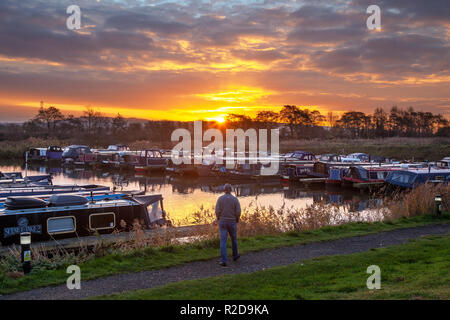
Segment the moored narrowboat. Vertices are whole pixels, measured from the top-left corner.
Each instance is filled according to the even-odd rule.
[[[315,155],[310,152],[304,151],[293,151],[280,156],[280,162],[295,163],[313,163],[316,159]]]
[[[62,154],[62,159],[65,164],[72,165],[94,165],[97,159],[97,154],[92,152],[92,151],[88,146],[82,145],[72,145],[65,148]]]
[[[277,174],[272,174],[268,175],[263,173],[264,164],[258,163],[253,163],[255,164],[245,163],[241,164],[236,162],[234,168],[230,170],[219,171],[219,176],[222,176],[227,179],[234,180],[242,180],[247,181],[251,180],[264,181],[275,179],[276,180],[280,180],[280,175],[276,173]]]
[[[167,222],[161,195],[138,196],[121,198],[113,197],[104,197],[99,200],[90,199],[86,197],[74,194],[66,194],[64,195],[53,195],[47,201],[33,197],[9,197],[5,203],[5,208],[0,209],[0,242],[4,245],[19,243],[20,232],[31,232],[33,242],[38,241],[88,236],[98,233],[105,234],[120,231],[130,231],[138,224],[145,229],[166,224]]]
[[[428,167],[430,168],[412,169],[407,169],[391,172],[387,175],[386,179],[386,183],[395,188],[415,188],[421,184],[428,183],[450,183],[450,169],[444,169],[436,168]]]
[[[168,162],[168,160],[162,156],[162,154],[159,150],[155,149],[148,149],[140,152],[137,158],[137,163],[134,167],[136,172],[144,173],[152,171],[161,171],[166,169]]]
[[[31,148],[27,151],[24,153],[25,162],[47,162],[60,161],[62,160],[62,156],[63,150],[58,146],[50,146],[46,148]]]
[[[362,188],[371,188],[384,185],[385,180],[389,172],[394,171],[401,170],[402,168],[398,166],[350,166],[346,174],[342,179],[342,185],[347,187]]]
[[[348,166],[334,166],[330,168],[329,169],[329,175],[327,179],[325,180],[325,184],[328,186],[341,186],[344,177],[347,175],[349,168]]]
[[[280,168],[281,174],[281,178],[282,180],[291,181],[297,181],[300,179],[308,178],[313,169],[313,163],[306,163],[302,164],[294,163],[282,163]]]
[[[23,179],[22,173],[20,172],[0,172],[0,182],[6,180],[19,179]]]
[[[62,160],[62,155],[63,151],[61,147],[57,146],[49,146],[47,149],[47,155],[46,153],[47,159],[45,160],[52,162],[58,162]]]

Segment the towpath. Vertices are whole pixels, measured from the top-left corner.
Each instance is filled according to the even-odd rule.
[[[116,275],[87,281],[81,281],[81,290],[68,290],[65,284],[57,286],[40,288],[8,295],[0,296],[0,299],[81,299],[100,295],[118,293],[132,290],[152,288],[174,282],[217,276],[225,274],[234,274],[249,273],[273,267],[286,265],[313,258],[323,256],[349,254],[367,251],[371,249],[406,243],[410,240],[426,236],[450,234],[450,224],[436,224],[419,227],[400,229],[368,235],[344,238],[337,240],[319,242],[247,253],[235,262],[230,262],[228,267],[219,267],[217,259],[187,263],[179,266],[163,269]]]

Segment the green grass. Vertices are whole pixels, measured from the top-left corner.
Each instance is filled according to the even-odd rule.
[[[219,240],[212,240],[198,243],[156,248],[148,248],[131,251],[125,254],[121,253],[111,254],[89,260],[79,265],[82,272],[82,280],[87,280],[115,274],[134,272],[171,267],[188,262],[215,258],[219,256]],[[344,225],[331,227],[325,227],[318,230],[303,232],[292,232],[275,236],[260,236],[238,239],[241,253],[266,249],[341,238],[391,230],[401,228],[419,226],[434,223],[450,223],[450,214],[445,214],[440,217],[428,215],[408,219],[404,218],[390,222],[360,223],[352,223]],[[68,276],[64,268],[55,270],[34,270],[30,275],[17,279],[10,278],[4,270],[0,270],[0,294],[5,294],[27,290],[34,288],[65,283]]]
[[[248,274],[234,275],[227,275],[218,277],[179,282],[152,289],[134,291],[122,294],[98,297],[100,299],[168,299],[172,300],[207,299],[219,300],[224,299],[281,299],[285,300],[312,299],[450,299],[450,293],[450,236],[444,237],[433,237],[412,241],[407,244],[372,250],[364,253],[318,258],[282,267],[278,267]],[[366,286],[367,279],[370,275],[365,272],[370,265],[376,265],[380,267],[381,273],[381,288],[377,290],[369,290]]]

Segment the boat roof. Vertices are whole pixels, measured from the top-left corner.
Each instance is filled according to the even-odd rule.
[[[405,169],[397,171],[396,172],[404,173],[409,174],[425,175],[432,174],[436,174],[434,173],[441,174],[450,174],[450,169],[438,169],[431,167],[430,170],[427,168],[416,168],[418,169],[413,168]]]
[[[133,199],[114,199],[112,200],[102,200],[93,202],[89,202],[85,204],[81,205],[59,206],[51,206],[39,208],[15,209],[0,208],[0,215],[13,215],[20,214],[41,213],[58,212],[84,209],[107,208],[128,206],[139,205],[141,204]]]
[[[359,155],[369,156],[367,154],[363,153],[352,153],[346,156],[349,156],[347,157],[354,156],[361,156]]]
[[[88,148],[88,146],[86,145],[71,145],[66,148]]]

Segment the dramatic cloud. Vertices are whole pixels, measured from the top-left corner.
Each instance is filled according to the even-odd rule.
[[[370,112],[376,107],[409,106],[450,115],[449,88],[450,81],[450,7],[447,0],[380,0],[375,3],[381,7],[381,31],[371,31],[366,28],[367,8],[373,1],[363,0],[307,1],[273,1],[239,0],[217,1],[187,0],[180,1],[78,0],[82,13],[82,30],[71,31],[66,28],[66,9],[73,1],[41,0],[1,0],[0,6],[0,120],[26,119],[43,100],[71,112],[81,112],[86,105],[102,108],[107,114],[117,112],[134,117],[192,119],[217,116],[232,112],[252,113],[265,108],[278,108],[285,104],[312,106],[324,112],[331,110],[344,111],[349,109]]]

